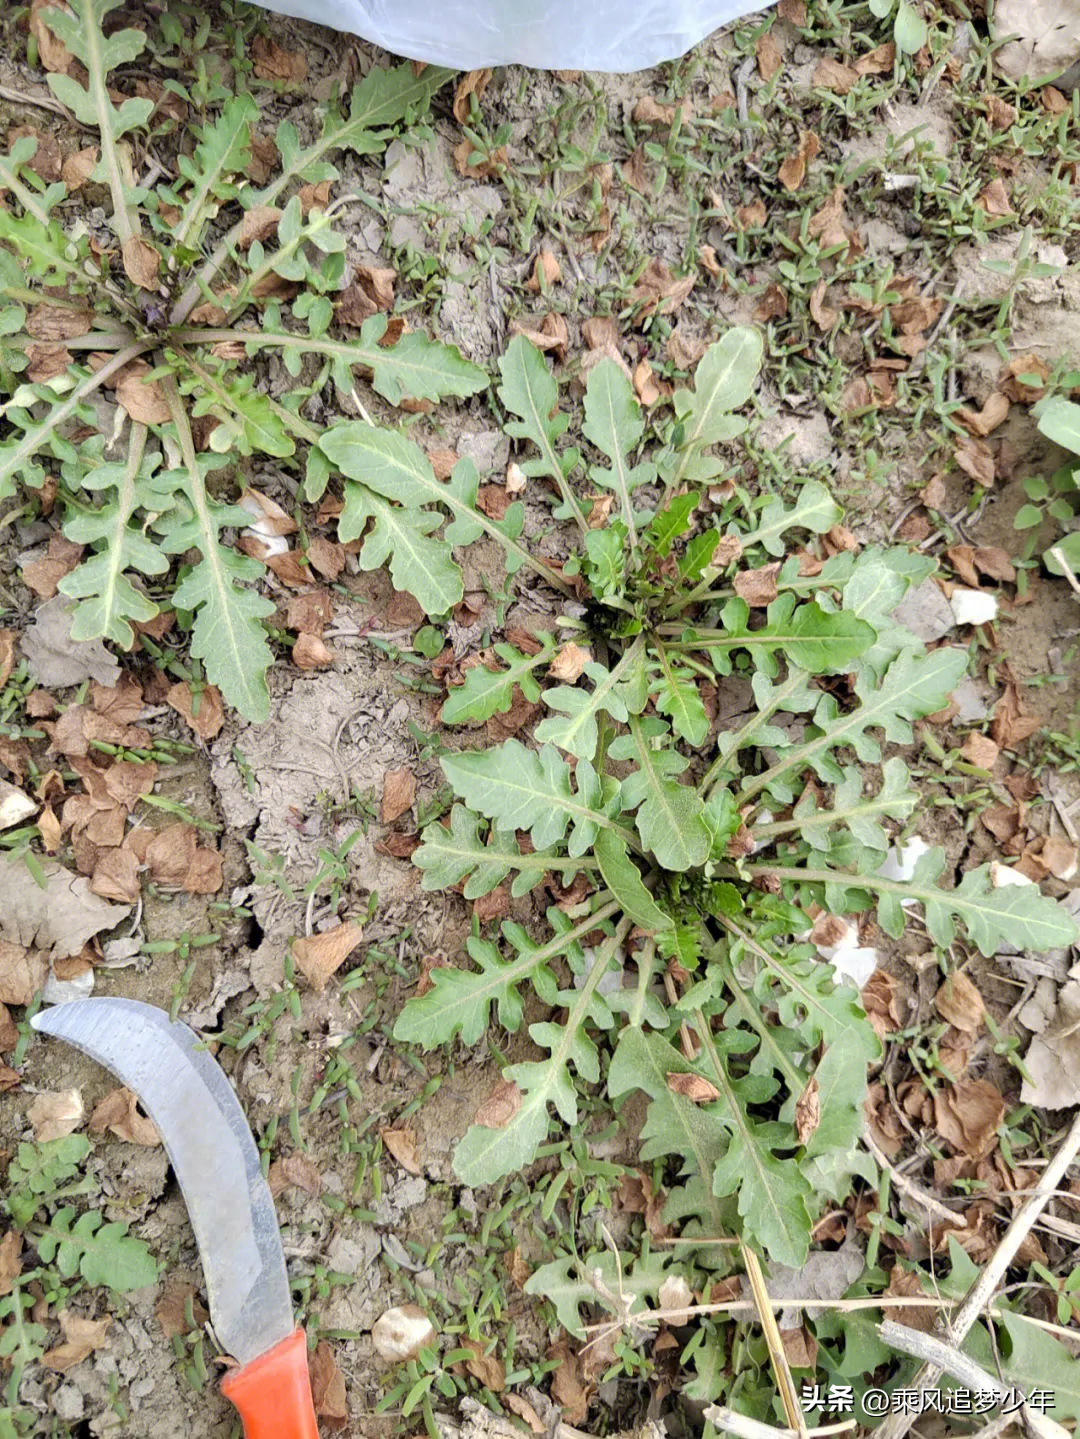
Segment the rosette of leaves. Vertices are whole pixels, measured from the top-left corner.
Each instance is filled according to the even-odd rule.
[[[890,877],[887,850],[918,802],[905,762],[883,748],[911,743],[914,721],[943,708],[967,668],[967,651],[947,645],[930,652],[892,616],[908,588],[932,572],[934,561],[902,549],[842,552],[821,563],[787,551],[800,536],[828,532],[842,513],[822,484],[804,483],[792,504],[736,490],[718,509],[707,509],[706,490],[724,466],[716,446],[738,437],[762,358],[757,333],[733,329],[704,354],[692,387],[675,393],[673,419],[652,447],[630,382],[614,363],[597,364],[585,384],[583,438],[600,458],[589,466],[583,449],[568,443],[556,384],[539,353],[516,339],[502,363],[501,396],[527,472],[555,483],[561,515],[581,525],[580,553],[562,571],[577,576],[586,614],[569,633],[589,652],[574,683],[559,678],[559,645],[545,641],[533,654],[503,643],[448,696],[443,722],[474,724],[511,707],[516,687],[545,710],[530,745],[519,740],[446,754],[440,763],[457,800],[445,822],[429,824],[414,858],[430,891],[458,886],[472,900],[505,883],[519,897],[554,875],[563,887],[583,875],[590,896],[568,914],[549,908],[546,939],[507,921],[498,939],[472,934],[462,963],[431,970],[428,991],[405,1004],[395,1036],[428,1047],[458,1038],[475,1044],[492,1021],[510,1033],[520,1030],[530,989],[552,1015],[528,1026],[539,1056],[503,1070],[513,1100],[491,1124],[475,1123],[458,1146],[454,1168],[468,1185],[491,1183],[530,1164],[556,1124],[576,1124],[582,1090],[604,1093],[616,1109],[633,1090],[648,1097],[641,1158],[668,1166],[667,1217],[688,1237],[735,1233],[782,1265],[804,1262],[816,1218],[877,1172],[860,1143],[867,1065],[881,1050],[857,996],[807,941],[815,905],[836,914],[873,912],[885,933],[899,936],[914,906],[938,946],[962,938],[989,956],[1006,942],[1038,951],[1071,942],[1074,920],[1031,888],[995,887],[986,866],[947,886],[943,851],[927,852],[908,883]],[[572,482],[586,466],[590,482],[615,496],[608,525],[589,530]],[[748,696],[733,723],[715,724],[716,699],[735,675]]]
[[[80,225],[65,183],[44,183],[35,168],[36,140],[23,136],[0,161],[6,205],[0,212],[0,382],[5,390],[0,455],[0,501],[22,488],[29,497],[53,474],[66,535],[86,547],[85,558],[60,586],[76,603],[73,633],[130,648],[136,627],[173,608],[209,678],[246,717],[259,720],[268,714],[267,669],[273,659],[263,623],[274,607],[259,590],[262,563],[236,551],[232,532],[251,518],[228,500],[237,458],[265,455],[306,483],[309,497],[318,497],[328,471],[321,430],[302,417],[307,402],[331,381],[347,394],[366,383],[389,404],[467,396],[486,388],[487,376],[455,349],[414,330],[387,344],[387,317],[373,314],[353,336],[338,331],[333,302],[345,279],[345,237],[336,226],[336,203],[312,198],[316,187],[339,178],[336,155],[376,156],[400,126],[414,123],[450,72],[429,66],[418,78],[409,65],[370,71],[343,106],[328,105],[317,138],[304,144],[289,120],[276,127],[278,168],[261,188],[248,181],[258,107],[250,94],[236,94],[209,115],[173,80],[169,84],[190,106],[193,146],[179,156],[176,173],[139,188],[133,180],[132,146],[157,126],[152,100],[126,94],[148,38],[137,28],[113,28],[119,0],[75,0],[34,12],[86,75],[49,74],[52,92],[96,138],[97,162],[88,180],[109,194],[107,230],[94,238]],[[343,532],[354,535],[372,520],[361,563],[390,563],[396,581],[434,612],[443,613],[461,593],[451,539],[429,537],[444,518],[435,489],[403,499],[354,479],[348,483]],[[253,367],[257,355],[278,355],[295,384],[280,402],[264,390]],[[106,433],[96,403],[107,387],[121,400],[124,434]],[[451,492],[467,508],[469,476],[463,475]],[[174,557],[194,551],[200,559],[177,573]],[[210,435],[205,453],[196,445],[196,434]]]

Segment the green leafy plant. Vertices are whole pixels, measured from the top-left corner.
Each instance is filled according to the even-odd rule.
[[[265,719],[270,701],[265,676],[273,657],[263,622],[274,607],[257,589],[264,565],[236,548],[229,532],[252,518],[229,499],[235,459],[260,454],[303,473],[307,499],[321,496],[334,454],[363,452],[363,445],[312,426],[301,416],[306,402],[330,381],[350,395],[362,374],[389,404],[471,395],[487,386],[486,375],[457,352],[415,330],[388,344],[386,315],[371,315],[353,339],[336,334],[333,299],[345,280],[345,240],[334,219],[350,196],[319,209],[300,190],[340,177],[330,158],[340,152],[375,155],[449,77],[444,70],[374,69],[353,91],[346,110],[328,106],[320,135],[305,145],[289,121],[277,129],[280,172],[260,189],[246,182],[256,104],[246,93],[225,99],[217,118],[197,124],[194,151],[179,158],[179,174],[141,190],[131,181],[130,135],[150,124],[150,99],[114,100],[109,78],[139,58],[147,39],[138,29],[110,30],[106,22],[120,0],[76,0],[70,7],[42,9],[41,19],[85,68],[88,84],[58,73],[47,76],[57,98],[99,138],[100,158],[92,177],[111,195],[110,244],[94,248],[87,233],[65,228],[69,197],[64,183],[45,184],[35,170],[36,140],[24,136],[0,160],[0,181],[11,199],[0,217],[0,377],[8,394],[0,452],[0,500],[23,488],[31,495],[54,474],[67,537],[87,547],[83,560],[60,587],[76,604],[72,635],[132,647],[136,629],[170,608],[209,678],[247,718]],[[461,579],[449,546],[463,542],[476,485],[466,470],[445,487],[419,473],[408,490],[395,488],[395,437],[379,432],[386,446],[381,465],[347,479],[341,538],[357,537],[371,520],[360,563],[372,568],[389,558],[394,579],[438,615],[461,597]],[[250,365],[263,352],[278,355],[296,386],[280,403],[258,387]],[[126,417],[125,435],[105,440],[93,404],[112,387]],[[444,493],[463,533],[441,541],[429,537],[440,521]]]
[[[42,1264],[54,1264],[64,1280],[78,1275],[89,1285],[103,1285],[120,1292],[143,1287],[154,1282],[158,1268],[145,1242],[130,1236],[125,1222],[104,1222],[101,1214],[91,1210],[78,1214],[75,1208],[59,1201],[97,1192],[94,1178],[79,1174],[92,1148],[83,1135],[74,1134],[37,1144],[21,1143],[8,1169],[8,1189],[3,1203],[16,1228],[34,1245]]]
[[[734,1232],[781,1264],[802,1264],[821,1208],[842,1201],[856,1178],[875,1179],[871,1158],[858,1150],[867,1067],[880,1048],[857,997],[807,941],[812,905],[838,915],[875,912],[882,930],[898,937],[915,903],[934,942],[945,947],[961,935],[990,956],[1005,942],[1041,950],[1068,941],[1076,926],[1053,902],[1014,887],[996,888],[985,865],[945,888],[943,850],[924,853],[909,881],[890,877],[888,824],[912,815],[918,800],[905,764],[881,746],[911,742],[913,721],[944,707],[967,667],[967,652],[947,646],[930,652],[892,617],[908,586],[928,576],[934,563],[905,550],[842,552],[822,564],[784,553],[795,535],[828,531],[842,515],[823,485],[807,482],[792,505],[735,490],[714,512],[704,511],[704,487],[724,469],[715,446],[738,436],[762,358],[757,333],[736,328],[707,351],[653,450],[628,378],[605,360],[587,376],[582,436],[603,458],[587,468],[589,480],[615,496],[609,523],[591,530],[571,481],[587,465],[582,448],[564,444],[569,421],[542,356],[518,338],[500,365],[511,433],[528,446],[522,468],[557,487],[557,514],[580,525],[581,551],[564,566],[585,600],[574,644],[589,647],[575,682],[558,681],[561,648],[546,642],[531,654],[504,643],[446,699],[444,723],[477,723],[510,706],[515,685],[545,708],[533,749],[517,740],[443,755],[440,765],[458,800],[445,823],[429,824],[414,858],[428,890],[458,886],[471,899],[504,884],[521,896],[552,874],[565,886],[580,877],[592,897],[571,913],[549,908],[547,940],[505,921],[501,944],[474,931],[466,946],[474,967],[433,968],[429,991],[405,1005],[394,1035],[429,1048],[457,1037],[475,1044],[493,1018],[509,1033],[521,1029],[529,989],[559,1017],[528,1026],[541,1057],[506,1067],[513,1114],[471,1127],[457,1148],[455,1170],[468,1185],[491,1183],[530,1164],[558,1119],[569,1127],[580,1120],[581,1086],[599,1086],[617,1108],[635,1090],[648,1096],[641,1159],[672,1162],[679,1176],[664,1212],[683,1221],[683,1237]],[[740,725],[713,730],[710,700],[731,676],[741,677],[753,700]],[[399,472],[410,470],[404,447],[355,426],[366,454],[392,453]],[[536,1292],[563,1293],[552,1272],[540,1272]],[[798,1117],[810,1094],[818,1109],[812,1127]],[[653,1288],[663,1278],[661,1261],[641,1272]]]
[[[893,38],[897,48],[903,54],[914,55],[926,44],[928,32],[926,22],[918,8],[904,0],[869,0],[870,11],[878,18],[883,20],[893,15]]]
[[[1071,527],[1043,553],[1043,561],[1051,572],[1059,575],[1080,570],[1080,531],[1073,527],[1080,510],[1080,463],[1061,466],[1048,481],[1040,476],[1031,476],[1023,481],[1028,501],[1017,513],[1015,523],[1018,530],[1036,529],[1047,517],[1061,527]],[[1043,402],[1037,411],[1039,431],[1050,441],[1080,458],[1080,407],[1077,403],[1055,396]]]

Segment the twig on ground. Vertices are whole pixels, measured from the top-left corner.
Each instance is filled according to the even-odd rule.
[[[966,1355],[935,1337],[891,1320],[885,1320],[878,1328],[879,1336],[888,1347],[924,1361],[955,1379],[970,1391],[989,1391],[1000,1401],[1011,1399],[1014,1391]],[[1052,1419],[1031,1409],[1025,1402],[1017,1409],[1017,1415],[1033,1439],[1067,1439],[1068,1431]]]
[[[1049,552],[1061,567],[1064,575],[1075,595],[1080,599],[1080,580],[1070,564],[1060,546],[1054,546]]]
[[[62,117],[70,123],[90,133],[96,133],[93,127],[83,124],[63,105],[51,97],[34,95],[6,86],[0,85],[0,98],[11,103],[42,109]]]
[[[1022,1207],[1004,1233],[996,1251],[969,1290],[960,1308],[950,1322],[946,1313],[938,1322],[939,1337],[950,1340],[953,1346],[959,1346],[987,1306],[990,1298],[1015,1256],[1017,1251],[1052,1196],[1049,1191],[1055,1189],[1080,1149],[1080,1114],[1078,1114],[1066,1136],[1044,1173],[1039,1193],[1034,1194]],[[876,1439],[903,1439],[917,1417],[912,1405],[912,1412],[890,1414],[876,1432]],[[931,1362],[924,1364],[909,1387],[919,1391],[935,1389],[943,1371],[939,1365]]]
[[[864,1141],[879,1166],[888,1172],[895,1186],[925,1208],[929,1213],[946,1222],[953,1228],[963,1229],[968,1227],[964,1216],[949,1209],[915,1181],[906,1176],[892,1165],[868,1132],[864,1131]]]
[[[733,1434],[739,1439],[795,1439],[795,1431],[766,1424],[731,1410],[724,1406],[712,1406],[705,1411],[705,1418],[721,1431]],[[806,1430],[809,1439],[822,1439],[826,1436],[849,1432],[856,1427],[856,1420],[850,1419],[838,1423]]]

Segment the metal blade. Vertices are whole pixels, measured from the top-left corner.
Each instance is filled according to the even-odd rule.
[[[259,1155],[242,1109],[223,1072],[187,1026],[171,1022],[165,1010],[120,998],[94,998],[68,1002],[38,1013],[31,1022],[40,1032],[63,1039],[108,1069],[135,1093],[158,1129],[187,1206],[202,1261],[213,1327],[224,1349],[245,1364],[289,1335],[295,1328],[285,1263],[272,1197],[260,1169]]]

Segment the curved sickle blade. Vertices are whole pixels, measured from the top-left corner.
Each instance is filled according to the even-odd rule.
[[[36,1015],[31,1022],[38,1031],[64,1040],[108,1069],[136,1094],[158,1130],[184,1196],[200,1252],[215,1332],[224,1349],[245,1364],[291,1334],[294,1325],[284,1257],[272,1197],[260,1170],[259,1155],[241,1106],[222,1071],[187,1025],[171,1022],[165,1011],[139,1002],[112,997],[67,1002]]]

